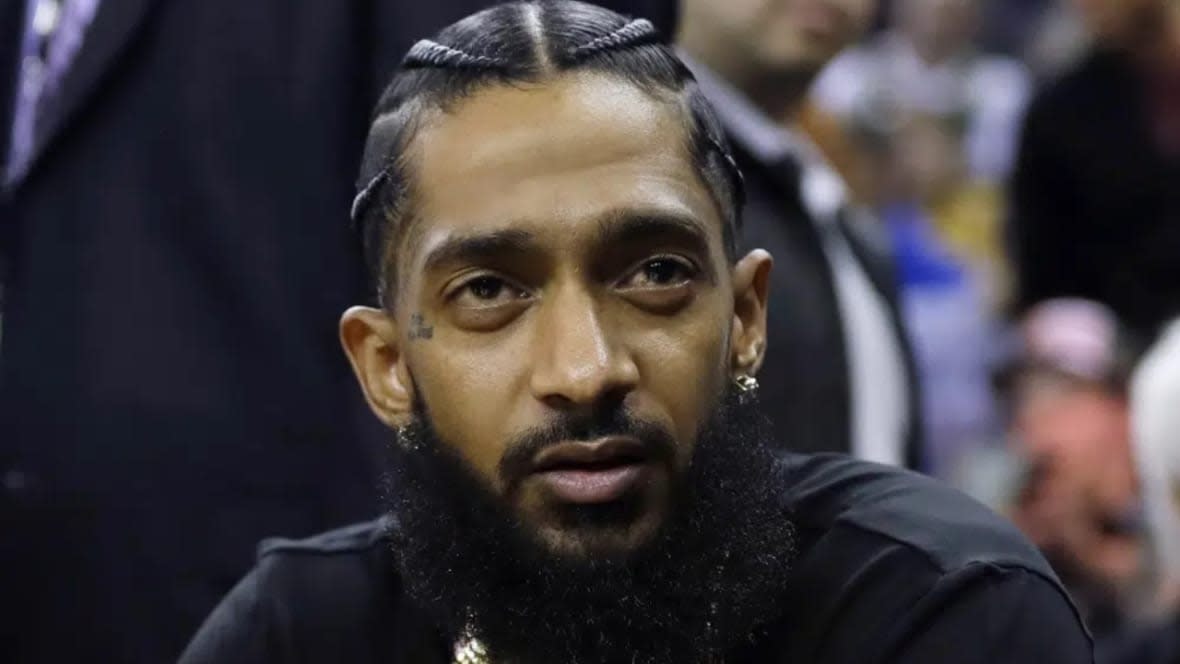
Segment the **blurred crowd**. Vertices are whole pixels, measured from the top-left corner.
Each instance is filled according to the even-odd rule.
[[[41,0],[8,3],[0,16],[5,180],[0,216],[0,563],[11,590],[0,630],[0,661],[38,661],[27,644],[52,642],[63,619],[117,661],[142,661],[179,647],[198,619],[247,567],[251,543],[276,532],[297,536],[370,515],[382,434],[366,418],[333,336],[343,308],[367,297],[345,215],[368,112],[387,73],[413,39],[487,2],[444,2],[437,10],[406,12],[380,2],[293,2],[271,17],[266,3]],[[914,468],[950,482],[1011,518],[1052,562],[1095,635],[1101,664],[1180,662],[1180,323],[1180,181],[1180,3],[1175,0],[890,0],[865,36],[826,65],[800,101],[765,110],[845,183],[849,206],[876,225],[890,248],[903,339],[883,346],[864,341],[864,329],[891,331],[889,306],[859,318],[854,309],[831,307],[844,321],[851,378],[835,387],[868,403],[888,392],[912,396],[861,412],[852,404],[832,415],[852,439],[841,451]],[[776,326],[772,317],[769,364],[758,378],[775,394],[813,394],[797,382],[831,367],[776,365],[787,346],[815,356],[806,340],[776,345],[774,334],[801,335],[798,319]],[[134,645],[93,616],[96,597],[117,620],[145,625],[153,636]],[[612,2],[628,13],[661,14],[668,34],[677,8],[658,2]],[[898,442],[862,442],[857,425],[896,427]],[[781,435],[812,451],[828,433],[789,427]],[[86,36],[38,42],[83,14]],[[772,249],[780,275],[806,264]],[[690,35],[688,52],[708,61],[708,40]],[[846,247],[823,246],[835,274]],[[833,402],[817,389],[805,408]],[[155,608],[179,604],[180,621]],[[883,347],[895,361],[872,363]],[[704,63],[723,78],[724,61]],[[129,39],[145,23],[156,32]],[[870,259],[862,271],[879,284]],[[902,415],[873,419],[884,408]]]
[[[1053,563],[1097,637],[1100,662],[1178,661],[1176,551],[1180,544],[1180,484],[1175,461],[1180,445],[1180,329],[1166,327],[1180,312],[1180,11],[1175,3],[1140,0],[1077,0],[1073,2],[946,0],[895,0],[885,9],[879,30],[832,62],[815,84],[803,125],[845,175],[860,202],[875,210],[891,237],[897,261],[903,307],[922,375],[927,471],[950,481],[1012,518]]]

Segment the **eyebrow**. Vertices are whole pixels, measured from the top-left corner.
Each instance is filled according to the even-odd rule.
[[[478,235],[449,237],[430,251],[424,262],[424,269],[429,272],[449,264],[479,262],[508,254],[520,254],[536,251],[538,247],[534,235],[527,231],[516,229],[505,229]]]
[[[600,252],[647,242],[672,240],[705,257],[709,255],[708,235],[703,223],[690,215],[659,211],[616,210],[607,213],[597,220],[597,229],[591,243]],[[456,235],[447,238],[431,249],[424,260],[424,271],[435,271],[456,263],[479,263],[514,255],[535,254],[542,250],[535,233],[520,229],[503,229],[474,235]]]
[[[656,212],[621,211],[609,214],[599,221],[595,245],[600,250],[607,250],[613,247],[623,247],[646,242],[671,240],[679,243],[706,258],[710,255],[708,235],[703,223],[693,216],[660,211]]]

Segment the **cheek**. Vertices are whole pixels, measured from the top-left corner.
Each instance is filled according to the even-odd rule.
[[[650,331],[640,337],[634,345],[636,358],[643,380],[642,391],[659,405],[671,422],[679,441],[693,441],[699,428],[710,415],[727,375],[728,360],[726,353],[729,325],[721,316],[714,316],[705,321],[694,321],[683,325]]]
[[[437,329],[435,337],[407,356],[414,373],[419,398],[428,406],[432,422],[441,439],[453,446],[469,464],[491,483],[495,483],[497,466],[512,432],[510,426],[521,384],[521,354],[524,349],[513,343],[513,339],[494,340],[477,334],[478,347],[472,347],[471,338],[464,342],[447,341],[448,333]]]
[[[705,0],[712,9],[713,14],[718,22],[738,31],[742,34],[749,34],[765,21],[769,17],[782,12],[793,0],[728,0],[724,2],[718,2],[714,0]]]

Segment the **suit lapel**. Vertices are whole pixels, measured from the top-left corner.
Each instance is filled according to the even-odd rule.
[[[85,33],[81,46],[54,95],[43,102],[42,114],[37,123],[30,171],[96,91],[132,41],[156,0],[100,0],[96,15]]]

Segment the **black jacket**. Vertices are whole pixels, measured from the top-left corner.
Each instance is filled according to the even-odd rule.
[[[759,373],[760,399],[774,425],[775,438],[792,451],[849,453],[852,449],[851,382],[841,317],[830,264],[824,252],[820,235],[783,168],[759,162],[734,140],[734,149],[745,179],[747,201],[742,238],[747,248],[764,248],[775,258],[771,275],[768,323],[768,346],[764,364]],[[919,387],[911,345],[900,316],[894,265],[885,235],[849,222],[839,226],[866,275],[888,304],[892,327],[905,364],[909,412],[904,459],[909,468],[921,468],[922,436]]]
[[[102,0],[70,73],[38,124],[36,158],[26,178],[0,198],[0,248],[8,265],[0,346],[0,610],[0,662],[162,662],[174,658],[197,623],[251,563],[254,542],[275,530],[307,534],[375,512],[375,453],[384,435],[364,408],[335,336],[337,321],[347,306],[367,300],[359,257],[347,219],[371,107],[410,43],[490,1],[418,2],[383,0]],[[0,159],[6,158],[24,0],[0,4]],[[672,26],[672,1],[619,1],[602,4],[654,10],[658,24]]]
[[[798,557],[782,562],[794,566],[777,615],[766,615],[766,637],[727,661],[757,664],[1084,664],[1092,662],[1091,642],[1078,615],[1043,559],[1008,523],[962,495],[916,475],[831,455],[808,457],[786,455],[790,470],[782,498],[784,518],[792,518],[798,530]],[[212,614],[181,659],[181,664],[287,664],[338,661],[353,664],[448,664],[449,641],[406,594],[385,524],[377,522],[338,531],[305,541],[278,540],[263,545],[257,566]]]
[[[1168,157],[1153,139],[1145,83],[1129,59],[1116,53],[1094,52],[1036,97],[1028,113],[1011,191],[1012,215],[1008,231],[1018,283],[1017,304],[1021,310],[1050,297],[1081,296],[1110,305],[1124,322],[1143,337],[1151,338],[1162,324],[1180,313],[1180,170],[1180,156]]]

